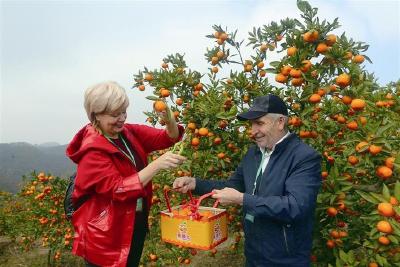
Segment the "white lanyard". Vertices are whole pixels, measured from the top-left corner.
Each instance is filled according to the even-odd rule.
[[[132,162],[135,167],[136,167],[136,164],[135,159],[132,153],[122,135],[119,135],[125,147],[129,154],[129,155],[122,149],[109,137],[105,135],[104,135],[107,140],[111,143],[121,152]]]

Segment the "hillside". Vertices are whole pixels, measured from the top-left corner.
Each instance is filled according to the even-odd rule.
[[[43,171],[51,173],[53,175],[66,177],[75,171],[75,166],[65,155],[65,151],[66,145],[51,144],[39,145],[32,145],[28,143],[20,142],[18,143],[4,143],[0,144],[0,190],[14,193],[18,192],[20,186],[22,181],[22,176],[30,173],[34,171],[38,172]]]

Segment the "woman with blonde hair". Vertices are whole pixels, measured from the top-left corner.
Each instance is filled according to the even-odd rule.
[[[175,168],[186,159],[182,156],[168,152],[148,164],[147,159],[148,154],[153,151],[168,148],[180,139],[184,129],[177,125],[174,119],[168,120],[167,111],[160,114],[161,118],[166,122],[164,130],[142,125],[125,123],[129,101],[124,89],[115,82],[105,82],[93,86],[87,89],[84,98],[84,106],[90,122],[78,132],[68,146],[66,152],[68,157],[77,164],[77,172],[72,200],[75,208],[72,219],[75,232],[73,247],[73,253],[84,258],[87,266],[138,266],[140,259],[147,230],[147,220],[152,198],[152,179],[159,171],[164,169]]]

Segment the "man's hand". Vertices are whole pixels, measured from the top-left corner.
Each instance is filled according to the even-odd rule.
[[[174,182],[173,183],[173,189],[179,192],[184,193],[185,193],[190,190],[194,190],[196,185],[196,181],[194,177],[187,177],[186,176],[182,177],[176,178]]]
[[[225,187],[227,188],[225,188],[221,190],[213,190],[214,194],[213,193],[212,198],[218,199],[221,204],[238,204],[242,205],[243,203],[243,193],[240,192],[235,189]]]

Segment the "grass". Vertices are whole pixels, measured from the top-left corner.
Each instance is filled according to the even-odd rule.
[[[21,251],[21,250],[17,243],[13,242],[5,237],[0,237],[0,267],[18,266],[21,267],[39,267],[48,266],[48,249],[37,246],[32,250],[27,252]],[[218,266],[226,266],[235,267],[244,266],[244,258],[242,254],[235,250],[230,250],[230,243],[229,240],[218,247],[218,252],[214,255],[212,257],[208,251],[198,251],[197,255],[193,256],[191,259],[191,263],[185,266],[199,267]],[[71,267],[85,267],[84,261],[80,258],[75,256],[68,252],[64,253],[64,254],[60,261],[54,266]],[[146,266],[160,266],[156,263],[153,263]]]

